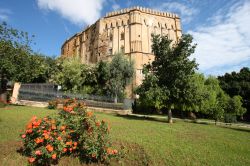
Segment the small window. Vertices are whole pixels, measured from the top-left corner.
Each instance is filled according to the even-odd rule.
[[[112,55],[112,48],[110,48],[108,52],[109,55]]]
[[[140,37],[140,35],[137,36]]]
[[[125,36],[123,31],[121,34],[121,40],[124,40]]]
[[[173,25],[171,25],[171,28],[174,29]]]

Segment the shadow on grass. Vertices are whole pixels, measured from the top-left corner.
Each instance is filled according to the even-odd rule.
[[[237,131],[250,132],[250,128],[244,127],[235,126],[234,124],[222,124],[224,125],[212,123],[199,121],[184,121],[187,122],[197,124],[208,125],[212,125],[218,127],[229,129],[235,130]]]
[[[117,114],[116,116],[124,118],[130,120],[144,120],[157,122],[164,123],[168,123],[167,121],[167,117],[166,119],[154,117],[144,116],[129,115],[123,115]]]

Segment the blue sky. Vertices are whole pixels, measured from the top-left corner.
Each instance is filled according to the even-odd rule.
[[[27,32],[31,35],[35,35],[34,42],[37,43],[32,45],[33,50],[49,56],[59,56],[62,43],[69,37],[83,29],[87,25],[93,23],[99,18],[105,15],[107,12],[124,8],[135,6],[139,6],[151,8],[163,11],[174,12],[181,16],[183,33],[188,33],[192,34],[194,38],[194,42],[198,44],[195,54],[192,57],[196,59],[199,64],[199,71],[207,74],[220,75],[226,72],[236,71],[245,66],[250,67],[250,0],[160,0],[22,0],[0,0],[0,21],[5,21],[11,26]]]

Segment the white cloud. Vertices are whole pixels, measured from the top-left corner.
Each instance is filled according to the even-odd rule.
[[[7,21],[9,19],[9,15],[12,14],[11,10],[2,8],[0,8],[0,20],[5,21]]]
[[[246,1],[243,3],[239,3],[235,5],[226,13],[221,11],[208,20],[212,21],[210,25],[198,27],[195,31],[189,31],[188,33],[192,34],[194,38],[194,42],[198,44],[194,56],[199,64],[199,69],[207,74],[214,74],[216,75],[225,73],[223,72],[228,72],[238,69],[244,65],[249,65],[250,57],[250,33],[249,29],[250,25],[250,1]]]
[[[73,23],[81,26],[84,24],[90,24],[94,23],[97,19],[99,19],[103,5],[104,0],[37,0],[38,5],[40,9],[55,11],[60,14],[63,18],[67,19]]]
[[[184,23],[189,23],[193,18],[199,11],[197,9],[189,7],[181,3],[175,2],[167,2],[163,3],[159,6],[156,7],[156,9],[169,12],[173,12],[179,14],[180,14],[181,18],[183,18],[182,21]]]
[[[112,7],[113,10],[117,10],[121,8],[120,7],[118,4],[113,4]]]

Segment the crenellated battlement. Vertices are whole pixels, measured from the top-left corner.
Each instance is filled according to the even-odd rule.
[[[134,7],[128,8],[127,8],[116,11],[110,12],[108,14],[107,12],[105,17],[110,17],[123,14],[128,13],[132,11],[138,11],[149,14],[154,15],[166,17],[173,18],[179,18],[179,16],[177,14],[166,12],[159,11],[148,8],[141,7],[137,6]]]

